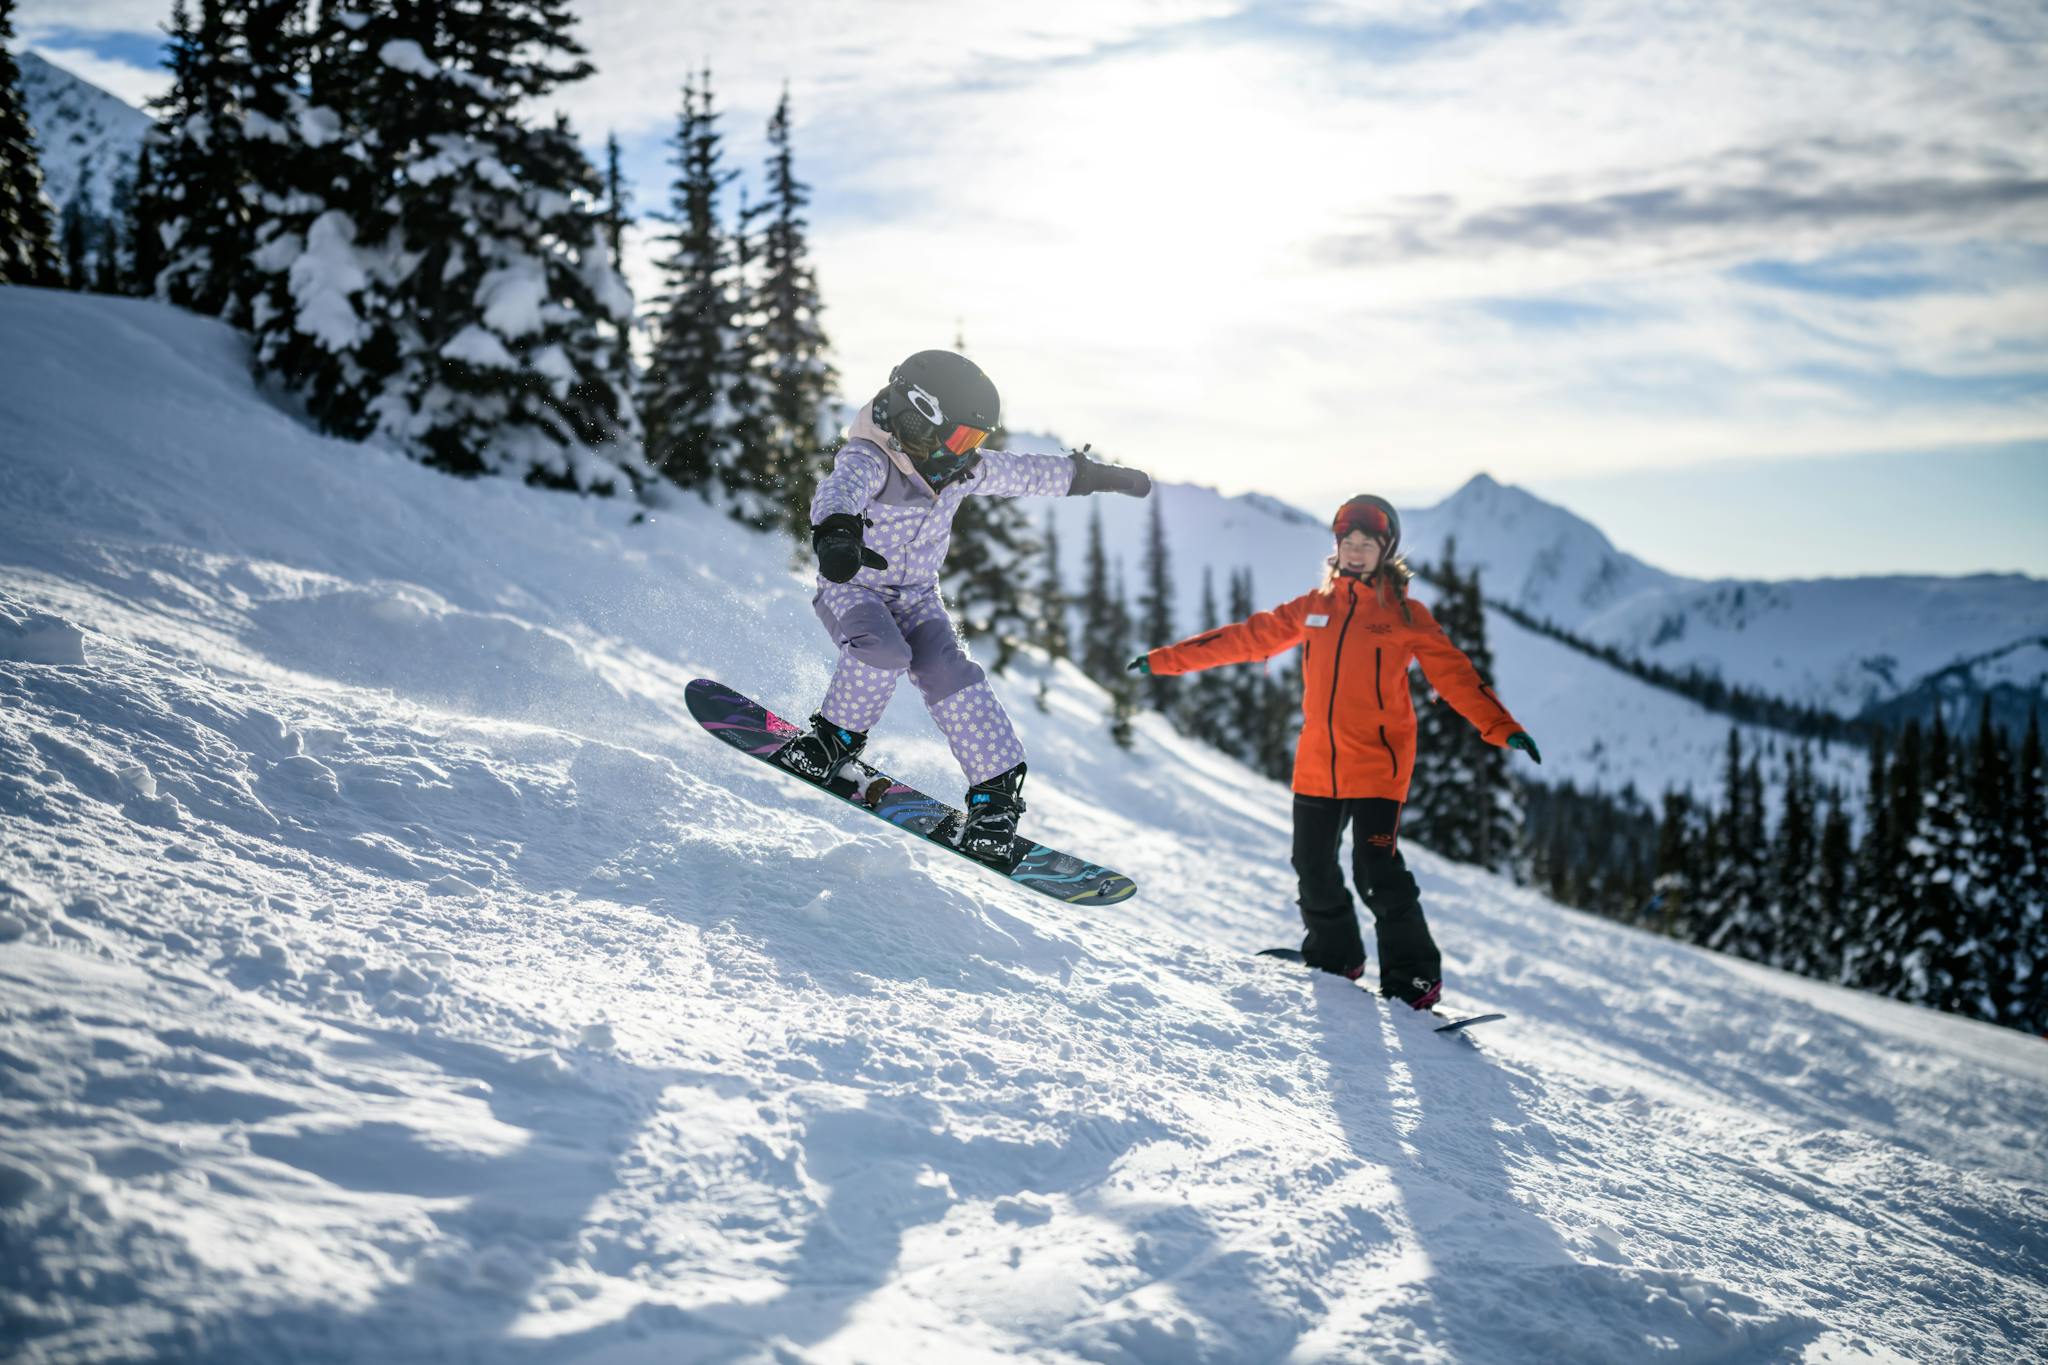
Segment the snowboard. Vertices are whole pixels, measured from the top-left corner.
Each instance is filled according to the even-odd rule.
[[[716,738],[767,763],[785,776],[826,791],[910,833],[1034,891],[1076,905],[1112,905],[1128,899],[1138,890],[1131,878],[1018,835],[1007,859],[991,862],[966,853],[956,844],[965,818],[959,810],[894,779],[857,758],[847,763],[830,784],[818,784],[772,761],[772,755],[801,730],[749,698],[713,680],[700,678],[688,683],[685,700],[692,715]]]
[[[1434,1032],[1448,1034],[1460,1033],[1476,1025],[1506,1019],[1506,1015],[1499,1013],[1490,1013],[1460,1018],[1453,1018],[1433,1009],[1425,1012],[1446,1021],[1435,1028]],[[1298,950],[1286,948],[1272,948],[1259,951],[1259,956],[1305,965],[1304,955]]]

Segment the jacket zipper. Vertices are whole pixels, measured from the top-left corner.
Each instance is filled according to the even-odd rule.
[[[1393,776],[1398,780],[1399,772],[1399,764],[1397,756],[1386,736],[1384,724],[1379,726],[1379,735],[1381,743],[1388,753],[1392,767]]]
[[[1349,603],[1344,623],[1340,630],[1332,667],[1328,712],[1326,719],[1329,743],[1332,799],[1336,799],[1338,795],[1336,747],[1334,733],[1334,709],[1343,648],[1351,619],[1355,613],[1356,603],[1356,584],[1347,584]]]
[[[1385,704],[1381,679],[1383,647],[1375,647],[1375,687],[1376,697],[1380,710],[1385,711]]]

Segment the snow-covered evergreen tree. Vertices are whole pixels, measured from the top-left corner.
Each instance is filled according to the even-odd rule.
[[[245,194],[247,158],[243,133],[244,96],[250,84],[242,29],[251,5],[242,0],[199,0],[196,19],[182,0],[174,5],[169,47],[170,90],[153,104],[161,121],[154,175],[161,190],[159,227],[166,261],[156,280],[153,294],[181,307],[242,326],[247,322],[237,284],[255,243],[250,203]]]
[[[665,477],[709,500],[733,454],[732,369],[730,245],[719,218],[719,195],[737,173],[725,168],[709,71],[684,81],[672,163],[676,168],[666,221],[671,229],[659,238],[669,247],[660,264],[665,284],[653,308],[654,344],[642,384],[641,413],[646,425],[648,461]]]
[[[374,125],[396,208],[389,289],[397,332],[396,367],[382,385],[377,405],[380,428],[432,465],[460,474],[505,473],[549,486],[611,491],[633,480],[639,468],[638,423],[625,375],[616,371],[617,330],[630,322],[631,297],[606,256],[597,174],[563,120],[532,121],[526,111],[561,85],[589,75],[565,0],[495,0],[485,5],[398,6],[390,37],[377,47]]]
[[[2048,1034],[2048,760],[2045,756],[2037,711],[2031,715],[2015,766],[2010,824],[2017,862],[2004,907],[2005,927],[2001,935],[2015,945],[2010,958],[2000,964],[2004,974],[2001,993],[2010,996],[2005,1022],[2034,1034]]]
[[[996,650],[989,668],[998,673],[1005,671],[1020,647],[1029,642],[1039,614],[1031,598],[1027,565],[1038,550],[1027,515],[1015,499],[966,498],[954,520],[951,548],[942,576],[943,588],[966,640],[991,642]]]
[[[49,201],[44,192],[37,145],[21,92],[20,73],[11,50],[13,0],[0,0],[0,284],[53,286],[59,282],[57,246]]]
[[[1925,808],[1921,732],[1917,721],[1908,721],[1900,736],[1895,754],[1886,769],[1882,791],[1884,817],[1873,833],[1874,846],[1865,852],[1870,872],[1863,878],[1864,943],[1860,974],[1854,984],[1892,997],[1915,1001],[1925,998],[1925,973],[1914,942],[1921,921],[1922,879],[1926,869],[1917,856]]]
[[[1696,934],[1704,946],[1765,962],[1774,944],[1766,872],[1770,851],[1766,842],[1761,779],[1754,753],[1746,764],[1740,732],[1731,725],[1723,772],[1724,804],[1709,824],[1709,852],[1697,901]]]
[[[1700,855],[1706,833],[1698,820],[1691,793],[1673,788],[1665,794],[1652,875],[1651,898],[1647,909],[1649,926],[1671,936],[1688,940],[1696,939],[1701,872]]]
[[[1516,856],[1522,813],[1504,750],[1488,744],[1467,721],[1439,697],[1419,668],[1409,674],[1417,718],[1417,758],[1404,824],[1418,841],[1447,857],[1502,871],[1508,870]],[[1437,590],[1433,614],[1451,642],[1465,652],[1482,678],[1492,679],[1495,668],[1487,639],[1483,595],[1477,573],[1462,573],[1456,561],[1454,539],[1446,542],[1442,559],[1429,575]]]
[[[786,86],[767,126],[768,157],[765,169],[765,197],[755,210],[761,219],[759,277],[750,292],[757,333],[758,362],[767,397],[765,465],[770,486],[776,488],[791,533],[808,537],[810,499],[826,462],[820,430],[832,403],[839,378],[829,361],[829,343],[822,325],[823,305],[810,255],[808,222],[803,212],[810,200],[809,186],[795,176],[789,91]],[[1028,529],[1020,521],[1008,529],[1019,544],[1028,539]]]
[[[256,370],[299,396],[316,422],[329,433],[359,440],[377,429],[384,385],[398,370],[400,337],[393,281],[412,259],[399,249],[397,205],[384,172],[388,146],[404,146],[404,138],[384,126],[392,115],[373,106],[386,81],[385,43],[421,42],[420,31],[401,39],[394,16],[363,0],[324,0],[310,28],[301,28],[291,2],[258,7],[249,24],[251,82],[243,128],[251,162],[255,248],[244,277]],[[138,244],[149,235],[139,222]]]

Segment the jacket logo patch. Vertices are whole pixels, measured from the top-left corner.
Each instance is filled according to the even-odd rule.
[[[1328,614],[1310,614],[1305,617],[1304,626],[1308,628],[1319,628],[1326,627],[1329,622]]]

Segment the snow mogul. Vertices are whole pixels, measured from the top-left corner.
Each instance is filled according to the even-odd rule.
[[[1540,764],[1538,748],[1464,654],[1450,642],[1424,605],[1407,596],[1412,572],[1399,555],[1400,523],[1396,510],[1382,498],[1367,495],[1344,502],[1331,524],[1336,543],[1317,588],[1279,607],[1136,657],[1127,666],[1135,672],[1174,676],[1226,664],[1264,660],[1298,645],[1303,647],[1304,717],[1293,773],[1293,864],[1299,880],[1299,907],[1306,933],[1300,950],[1307,964],[1355,980],[1363,976],[1365,956],[1357,916],[1339,866],[1338,851],[1346,825],[1352,830],[1353,880],[1373,914],[1380,952],[1380,994],[1429,1010],[1442,996],[1441,959],[1396,839],[1415,754],[1416,721],[1407,677],[1411,660],[1419,661],[1429,682],[1491,744],[1520,750]]]
[[[980,859],[999,863],[1010,855],[1024,803],[1025,754],[1004,707],[966,650],[941,599],[937,580],[948,550],[953,520],[966,497],[1073,496],[1101,492],[1147,497],[1152,483],[1141,471],[1098,463],[1080,452],[1057,456],[984,450],[983,443],[1001,420],[997,386],[970,360],[953,352],[926,349],[907,358],[855,419],[809,509],[820,578],[813,607],[839,651],[835,669],[812,726],[775,753],[776,763],[823,785],[861,751],[902,676],[908,672],[968,781],[960,849]]]

